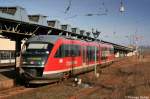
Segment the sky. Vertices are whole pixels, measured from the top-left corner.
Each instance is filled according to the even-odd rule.
[[[125,8],[125,12],[121,13],[119,10],[121,0],[0,0],[0,6],[20,6],[26,9],[29,15],[30,14],[40,14],[48,16],[47,20],[51,20],[55,19],[59,20],[62,24],[71,24],[72,27],[78,27],[87,31],[92,31],[92,27],[95,31],[96,29],[101,32],[99,39],[112,42],[117,44],[126,45],[132,44],[134,41],[138,45],[149,45],[150,47],[150,39],[149,41],[150,33],[150,0],[122,0],[123,4]],[[93,14],[102,14],[106,13],[106,15],[102,15],[98,16],[97,15],[89,16],[85,16],[90,13]],[[69,9],[65,14],[65,11],[69,5],[69,1],[71,1],[71,5]]]

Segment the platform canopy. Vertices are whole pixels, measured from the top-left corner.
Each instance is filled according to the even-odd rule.
[[[114,49],[114,50],[119,51],[117,50],[130,52],[134,50],[135,50],[135,49],[124,46],[113,43],[105,41],[102,40],[101,42],[107,43],[113,45]]]
[[[71,37],[76,37],[76,38],[88,41],[94,41],[101,42],[105,43],[112,44],[116,50],[130,51],[133,49],[123,46],[119,45],[109,42],[99,40],[94,38],[89,35],[90,34],[89,32],[81,33],[75,33],[71,31],[70,32],[71,27],[68,32],[67,29],[64,29],[56,28],[60,26],[55,27],[51,22],[60,23],[56,21],[48,21],[46,20],[46,16],[42,15],[27,15],[26,11],[24,8],[20,7],[16,6],[18,7],[0,7],[0,35],[1,35],[5,38],[11,39],[11,40],[20,42],[21,40],[30,38],[31,36],[36,35],[59,35]],[[68,25],[63,25],[63,27],[67,28]]]

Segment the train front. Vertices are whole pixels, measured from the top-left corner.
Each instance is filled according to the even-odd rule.
[[[32,81],[36,80],[34,81],[40,81],[38,80],[42,81],[43,80],[44,82],[43,74],[44,66],[50,54],[53,47],[54,43],[56,39],[56,38],[51,36],[45,35],[38,35],[40,36],[35,36],[30,38],[24,45],[22,49],[21,58],[21,65],[20,72],[21,76],[24,80],[28,82]]]

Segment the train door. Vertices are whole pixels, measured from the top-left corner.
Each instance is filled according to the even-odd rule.
[[[72,75],[74,72],[74,60],[75,60],[72,54],[73,52],[73,45],[72,47],[73,42],[71,41],[66,42],[66,41],[62,44],[62,48],[61,53],[63,54],[63,58],[62,58],[64,62],[63,66],[61,68],[68,71],[64,72],[64,75],[67,76]]]
[[[86,56],[86,46],[83,46],[82,49],[82,65],[85,66],[86,64],[86,59],[87,61]]]
[[[70,66],[71,70],[70,71],[72,77],[74,74],[74,68],[75,68],[74,64],[75,58],[73,54],[74,53],[73,50],[74,52],[74,47],[73,46],[74,42],[72,40],[71,43],[69,46],[70,59],[71,65]]]
[[[92,59],[91,61],[92,57],[92,51],[91,46],[87,45],[89,46],[86,46],[86,61],[87,69],[86,67],[87,71],[91,70],[91,66],[90,66]]]
[[[101,45],[99,43],[98,48],[98,62],[100,65],[101,62],[101,58],[100,60],[101,56]]]
[[[65,44],[64,49],[65,59],[64,57],[65,61],[65,65],[66,69],[67,69],[71,70],[69,71],[72,75],[73,74],[74,66],[74,62],[73,64],[74,60],[74,57],[72,55],[73,52],[71,51],[73,50],[72,45],[73,42],[70,43],[72,44],[68,43],[70,44]]]

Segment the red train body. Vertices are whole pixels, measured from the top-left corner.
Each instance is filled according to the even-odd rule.
[[[72,74],[74,75],[93,70],[95,65],[100,66],[106,63],[110,63],[114,61],[114,56],[113,47],[112,45],[99,42],[95,41],[96,42],[91,41],[87,41],[79,39],[74,39],[63,37],[51,35],[38,35],[40,36],[35,36],[30,38],[25,44],[22,50],[21,61],[21,73],[24,77],[30,81],[36,80],[57,79],[62,78],[67,74]]]

